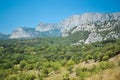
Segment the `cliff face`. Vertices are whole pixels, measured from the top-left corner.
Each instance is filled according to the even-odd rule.
[[[85,30],[90,30],[90,31],[98,27],[95,26],[95,24],[102,24],[100,26],[104,26],[102,27],[105,28],[103,27],[107,25],[103,25],[105,22],[109,22],[109,24],[111,24],[110,21],[117,20],[115,21],[120,21],[120,13],[113,13],[109,14],[95,13],[83,13],[85,14],[78,15],[74,15],[60,22],[58,26],[60,27],[62,32],[62,36],[67,36],[68,35],[67,32],[68,31],[76,26],[77,26],[76,30],[73,31],[76,32],[74,31]]]
[[[63,37],[67,36],[71,34],[73,34],[79,31],[86,31],[90,32],[89,37],[88,35],[86,40],[84,40],[85,45],[86,44],[87,44],[98,41],[104,40],[110,38],[119,38],[120,36],[120,13],[103,14],[99,13],[86,13],[84,14],[78,15],[74,15],[64,20],[58,25],[61,29],[62,35]],[[82,38],[81,40],[83,40]]]

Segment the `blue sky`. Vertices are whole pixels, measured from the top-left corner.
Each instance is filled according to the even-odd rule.
[[[17,27],[36,27],[40,22],[51,23],[57,23],[66,18],[72,15],[77,14],[81,14],[87,12],[98,12],[107,13],[116,12],[120,12],[120,0],[0,0],[0,32],[5,33],[11,33],[13,29],[15,29]]]

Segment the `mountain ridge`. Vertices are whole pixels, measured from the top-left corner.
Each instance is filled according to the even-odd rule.
[[[63,20],[57,24],[42,23],[38,24],[39,25],[35,28],[31,28],[19,27],[14,30],[13,31],[8,38],[12,39],[17,38],[32,38],[48,36],[53,37],[59,36],[66,37],[71,34],[74,34],[75,32],[82,31],[88,31],[90,33],[86,40],[84,40],[84,43],[88,44],[94,42],[104,40],[110,38],[119,38],[120,36],[119,32],[120,26],[120,12],[110,13],[100,13],[96,12],[94,13],[88,13],[73,15]],[[77,42],[83,41],[83,39],[79,39],[81,40]]]

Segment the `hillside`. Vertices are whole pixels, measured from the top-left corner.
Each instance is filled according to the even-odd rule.
[[[119,73],[120,63],[119,65],[120,57],[119,59],[120,47],[120,39],[113,39],[105,40],[101,42],[98,42],[90,44],[75,45],[71,45],[71,40],[63,39],[59,38],[52,38],[46,37],[46,38],[26,39],[20,39],[0,40],[0,80],[88,80],[86,79],[91,80],[91,79],[98,80],[120,80],[116,77],[120,75]],[[116,73],[114,73],[110,74],[108,73],[112,71]],[[111,77],[109,78],[106,77],[110,75]],[[105,76],[101,75],[104,74]]]

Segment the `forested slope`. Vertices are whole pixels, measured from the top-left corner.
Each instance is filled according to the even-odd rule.
[[[113,39],[105,40],[101,42],[98,42],[90,44],[75,45],[71,45],[71,41],[64,38],[62,40],[59,36],[59,38],[51,38],[45,37],[47,38],[29,39],[12,39],[0,40],[0,80],[47,80],[85,80],[90,77],[94,75],[104,71],[108,69],[114,69],[114,68],[118,69],[118,72],[120,72],[119,70],[120,66],[120,60],[116,60],[116,62],[110,62],[109,59],[117,55],[119,55],[120,51],[120,39]],[[87,64],[96,64],[91,66],[93,67],[87,67]],[[113,80],[117,80],[119,79],[115,79]],[[67,41],[68,43],[65,42]],[[93,79],[96,80],[98,79]]]

